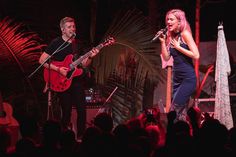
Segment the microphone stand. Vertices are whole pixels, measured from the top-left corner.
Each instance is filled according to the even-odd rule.
[[[50,118],[50,111],[51,111],[52,119],[54,119],[53,112],[51,110],[52,104],[51,97],[51,82],[50,84],[51,80],[51,75],[50,77],[51,69],[51,59],[55,54],[59,52],[63,49],[68,45],[71,43],[68,44],[68,41],[75,37],[75,32],[72,36],[65,41],[50,55],[45,59],[43,63],[39,64],[41,65],[33,71],[28,77],[29,78],[31,78],[39,69],[45,65],[45,63],[48,63],[48,74],[49,72],[48,83],[46,85],[45,90],[44,88],[45,93],[47,89],[48,91],[48,105],[47,116],[47,120],[51,119]],[[67,45],[64,47],[63,47],[66,43]]]
[[[104,109],[106,104],[107,103],[115,92],[118,88],[117,85],[115,88],[106,100],[101,106],[101,107],[96,114],[95,117],[100,113],[103,111],[101,111],[103,107]],[[110,109],[109,112],[111,113]],[[106,110],[106,109],[105,108],[105,110]]]

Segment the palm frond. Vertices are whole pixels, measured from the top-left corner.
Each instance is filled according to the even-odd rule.
[[[115,45],[102,49],[100,54],[94,61],[94,65],[96,68],[95,76],[98,84],[101,84],[105,86],[104,94],[107,95],[117,86],[118,88],[117,92],[113,96],[112,106],[114,118],[116,123],[120,123],[140,113],[139,111],[142,110],[143,105],[143,101],[145,81],[147,78],[152,84],[156,84],[161,81],[166,77],[161,72],[161,61],[160,56],[157,50],[158,48],[158,43],[152,43],[150,42],[155,32],[145,16],[137,9],[131,9],[133,10],[120,11],[115,18],[104,36],[105,39],[108,36],[113,36],[116,41]]]
[[[119,44],[121,48],[116,51],[114,47],[111,51],[111,48],[105,49],[110,52],[105,53],[101,53],[101,58],[106,58],[99,62],[100,67],[109,73],[115,68],[117,62],[117,58],[120,54],[120,49],[132,49],[135,54],[135,59],[138,63],[137,72],[138,70],[137,76],[142,77],[146,77],[146,73],[148,73],[148,78],[155,82],[162,81],[165,75],[161,75],[159,72],[161,69],[161,60],[159,54],[157,50],[158,46],[158,43],[152,43],[150,42],[155,32],[146,18],[138,9],[132,9],[134,10],[129,10],[125,12],[122,11],[115,17],[113,22],[107,31],[104,37],[111,36],[115,37],[116,43],[116,49]],[[98,78],[102,83],[107,77],[102,78]],[[104,66],[106,64],[113,67]],[[97,76],[101,77],[101,75]],[[105,75],[108,76],[110,75]]]
[[[36,33],[27,31],[25,26],[21,23],[17,23],[12,19],[7,17],[0,21],[0,63],[1,61],[0,68],[1,75],[0,80],[1,84],[1,88],[8,88],[8,91],[14,92],[24,92],[21,90],[25,90],[30,89],[32,93],[34,91],[31,81],[27,76],[37,67],[39,57],[42,51],[42,47],[46,45],[39,44],[41,40]]]

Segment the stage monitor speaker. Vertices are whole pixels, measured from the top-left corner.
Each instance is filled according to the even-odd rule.
[[[86,106],[86,128],[93,125],[93,121],[95,117],[98,113],[102,112],[102,108],[99,106]],[[77,115],[76,108],[74,107],[72,107],[71,121],[71,125],[72,129],[76,134],[77,132],[77,127],[76,123],[77,119]]]
[[[86,116],[86,127],[92,126],[93,124],[94,119],[96,116],[98,114],[103,111],[101,107],[97,106],[87,106],[86,111],[87,111]]]

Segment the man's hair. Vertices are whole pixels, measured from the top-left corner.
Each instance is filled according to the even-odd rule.
[[[64,18],[60,20],[60,28],[63,28],[66,22],[75,22],[74,18],[68,17],[64,17]]]

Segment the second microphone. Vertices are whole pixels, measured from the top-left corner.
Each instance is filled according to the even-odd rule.
[[[164,28],[158,31],[154,37],[151,41],[152,42],[159,38],[160,36],[160,35],[164,34],[165,35],[168,29],[167,27],[165,28]]]

